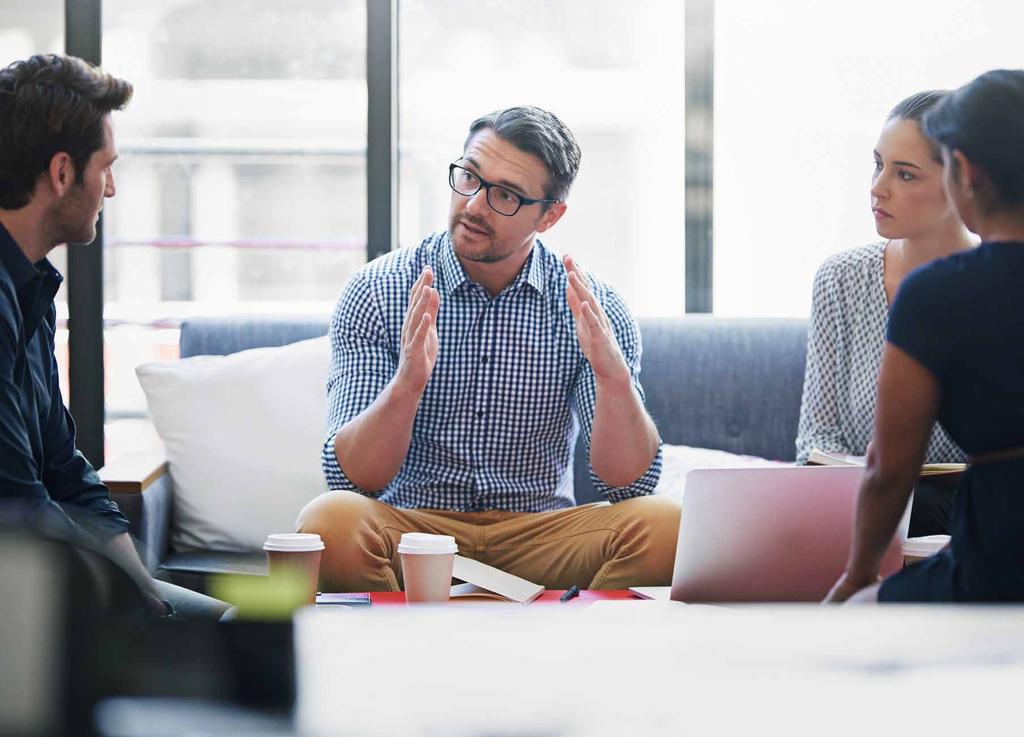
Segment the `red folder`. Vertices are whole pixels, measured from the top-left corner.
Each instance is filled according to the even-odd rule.
[[[630,590],[582,590],[578,596],[566,602],[563,606],[573,606],[586,605],[594,601],[607,600],[639,600]],[[373,606],[405,605],[405,592],[371,592],[370,595]],[[547,589],[531,604],[560,604],[559,600],[564,591]]]

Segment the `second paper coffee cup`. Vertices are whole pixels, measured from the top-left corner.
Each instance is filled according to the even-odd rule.
[[[446,603],[449,599],[454,561],[454,557],[458,550],[453,536],[423,533],[403,533],[400,539],[398,550],[401,560],[406,599],[410,603]]]

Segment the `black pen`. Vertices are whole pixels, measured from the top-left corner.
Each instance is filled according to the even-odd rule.
[[[561,595],[560,600],[561,603],[565,603],[572,599],[580,594],[580,589],[578,585],[573,585]]]

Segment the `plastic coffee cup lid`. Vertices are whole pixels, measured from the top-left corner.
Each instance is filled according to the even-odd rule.
[[[403,533],[397,551],[402,554],[453,554],[458,552],[457,545],[453,536],[422,533]]]
[[[903,556],[920,557],[928,557],[937,553],[950,542],[950,535],[932,535],[923,537],[909,538],[903,543],[902,552]]]
[[[325,550],[325,546],[319,534],[305,533],[280,533],[269,535],[263,546],[264,551],[283,552],[312,552]]]

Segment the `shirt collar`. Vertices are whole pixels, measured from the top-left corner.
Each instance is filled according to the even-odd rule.
[[[443,241],[439,262],[440,280],[439,289],[444,295],[449,295],[461,286],[470,281],[455,253],[451,240],[451,232],[446,232]],[[524,283],[534,288],[540,295],[545,296],[544,281],[545,277],[543,259],[538,251],[544,248],[536,239],[527,262],[510,285],[505,290],[510,292],[518,290]]]
[[[446,232],[442,240],[439,262],[440,280],[439,289],[444,295],[449,295],[463,284],[470,281],[454,252],[450,232]]]
[[[535,240],[525,271],[525,282],[532,287],[540,294],[546,297],[547,293],[544,287],[545,278],[544,269],[544,260],[540,251],[544,248],[539,240]]]
[[[26,337],[30,339],[44,315],[51,307],[54,298],[63,280],[62,274],[45,258],[35,264],[31,263],[6,229],[0,224],[0,259],[10,274],[21,310]]]
[[[0,223],[0,258],[11,277],[14,287],[18,291],[39,275],[39,270],[30,262],[16,242],[4,226]]]

